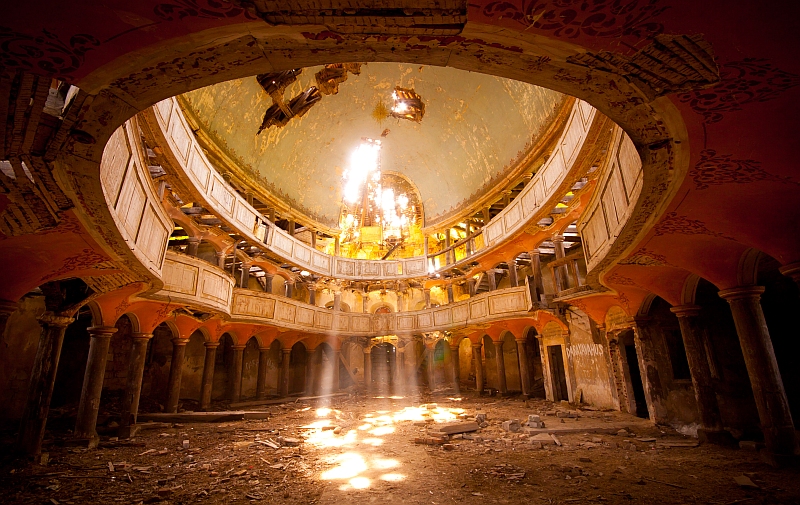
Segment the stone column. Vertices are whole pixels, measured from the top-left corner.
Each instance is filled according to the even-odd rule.
[[[516,263],[515,258],[511,258],[507,263],[509,272],[510,286],[513,287],[518,287],[518,275]]]
[[[515,340],[517,346],[517,350],[519,369],[522,394],[526,397],[530,395],[530,374],[528,368],[527,354],[525,344],[526,340],[523,338],[519,338]]]
[[[448,283],[450,284],[447,284],[447,292],[448,304],[450,304],[454,303],[454,293],[453,288],[454,290],[452,283]]]
[[[83,381],[74,434],[77,439],[96,439],[97,435],[95,430],[104,380],[106,364],[110,344],[111,336],[118,331],[116,327],[91,327],[87,330],[90,336],[89,353]]]
[[[501,394],[505,394],[508,392],[507,387],[505,371],[505,367],[503,351],[503,346],[504,342],[502,340],[498,341],[493,341],[494,347],[495,345],[496,362],[498,377],[498,389]]]
[[[341,309],[341,292],[334,292],[333,309],[333,311],[340,311]]]
[[[540,357],[541,355],[543,373],[542,374],[546,397],[547,401],[555,401],[555,397],[553,389],[552,379],[552,375],[548,356],[545,352],[546,348],[540,335],[537,335],[536,339],[540,349]],[[615,395],[616,388],[613,381],[611,381],[611,385],[612,395]],[[609,372],[611,375],[610,362],[610,356],[608,356],[607,361],[609,368]]]
[[[336,235],[334,245],[334,255],[336,256],[340,256],[340,237]]]
[[[266,273],[265,274],[264,278],[265,280],[265,292],[268,293],[272,294],[274,274]]]
[[[451,369],[454,393],[457,395],[460,395],[460,366],[459,345],[450,345]]]
[[[664,404],[664,393],[659,374],[656,353],[649,328],[649,319],[638,317],[634,329],[634,341],[637,353],[650,420],[657,424],[667,424],[667,413]]]
[[[180,392],[182,373],[182,367],[184,360],[186,346],[189,339],[174,338],[171,341],[173,345],[171,362],[168,380],[168,395],[165,407],[165,413],[176,413],[178,405]]]
[[[332,383],[330,392],[333,393],[340,391],[340,373],[341,349],[333,349],[333,364],[331,382]]]
[[[241,270],[240,287],[246,289],[248,288],[249,282],[249,276],[250,272],[251,264],[242,262],[241,266]]]
[[[30,456],[37,456],[41,451],[41,446],[53,391],[60,354],[66,328],[73,321],[72,317],[47,311],[39,317],[39,322],[42,328],[36,355],[31,373],[26,402],[18,438],[21,452]]]
[[[555,267],[554,271],[556,279],[557,290],[566,290],[568,287],[566,271],[566,265]],[[566,254],[564,244],[564,237],[561,235],[554,235],[551,239],[554,245],[555,260],[563,259]]]
[[[445,254],[445,260],[446,266],[454,262],[450,260],[454,251],[448,249],[451,245],[451,238],[450,229],[448,228],[445,233],[445,248],[447,251]]]
[[[425,303],[425,308],[427,309],[431,308],[431,303],[430,288],[423,288],[423,291]]]
[[[292,280],[288,280],[285,282],[284,289],[284,296],[287,298],[292,298],[293,296],[294,281]]]
[[[215,256],[217,260],[217,266],[222,269],[224,270],[225,266],[225,260],[226,256],[224,252],[215,252]]]
[[[309,293],[309,304],[315,306],[316,306],[316,287],[312,285],[309,285],[308,289]]]
[[[535,302],[540,302],[540,296],[544,294],[544,291],[542,275],[540,254],[537,250],[529,252],[531,260],[531,269],[533,281],[531,285],[533,288],[533,297]]]
[[[262,400],[266,398],[267,394],[266,388],[267,374],[267,370],[269,347],[259,347],[259,354],[258,371],[257,380],[257,399]]]
[[[315,393],[316,365],[316,349],[307,349],[306,370],[305,396],[313,396]]]
[[[289,388],[290,359],[291,350],[290,348],[281,348],[282,357],[281,366],[279,381],[279,395],[284,398],[288,396]]]
[[[763,286],[747,286],[723,290],[719,293],[730,305],[757,407],[767,449],[778,457],[797,455],[797,442],[792,418],[788,402],[760,301],[760,297],[764,290]]]
[[[245,346],[243,345],[235,345],[232,347],[233,355],[233,360],[229,374],[229,396],[232,402],[236,402],[240,401],[241,395],[241,385],[243,365],[243,357]]]
[[[426,347],[427,362],[428,368],[427,366],[428,383],[430,391],[434,390],[436,386],[435,371],[435,349]]]
[[[364,354],[364,375],[365,389],[368,394],[372,390],[372,367],[371,352],[371,348],[365,348],[363,352]]]
[[[120,437],[127,438],[134,435],[130,427],[136,425],[143,376],[147,352],[148,343],[154,335],[151,333],[144,333],[138,332],[132,334],[132,343],[127,372],[125,397],[123,397],[121,406]]]
[[[712,442],[722,440],[720,434],[723,428],[716,395],[712,383],[712,379],[704,344],[705,334],[698,316],[701,308],[695,305],[680,305],[670,309],[678,318],[696,397],[698,411],[704,433],[699,434]]]
[[[368,292],[364,292],[362,296],[362,313],[367,313],[368,311],[369,294]]]
[[[396,367],[395,382],[396,386],[395,388],[398,393],[402,393],[405,388],[405,376],[406,372],[405,359],[405,346],[401,347],[400,346],[398,341],[398,345],[396,348]]]
[[[187,254],[191,256],[196,257],[198,252],[198,248],[201,241],[199,238],[194,237],[190,237],[187,241],[188,245],[187,246]]]
[[[481,343],[472,343],[472,349],[473,359],[475,371],[476,385],[476,389],[479,393],[483,391],[484,381],[483,365],[482,360]]]
[[[210,406],[213,387],[213,380],[215,369],[217,348],[221,343],[217,341],[215,342],[204,342],[205,350],[204,365],[202,378],[200,408],[203,410],[207,410]]]
[[[492,269],[486,271],[486,274],[488,279],[489,287],[489,291],[493,291],[497,289],[497,284],[496,282],[495,271]]]

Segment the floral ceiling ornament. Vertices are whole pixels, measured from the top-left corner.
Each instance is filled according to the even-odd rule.
[[[87,52],[100,46],[100,41],[90,34],[76,34],[71,36],[68,42],[62,41],[59,36],[44,29],[41,35],[35,36],[15,31],[7,27],[0,27],[0,66],[42,72],[54,75],[59,78],[69,81],[68,75],[78,69],[83,63]]]
[[[696,190],[704,190],[713,185],[720,185],[728,183],[745,184],[764,181],[800,185],[800,182],[793,181],[791,178],[774,175],[764,170],[759,161],[748,159],[735,159],[731,154],[718,154],[714,149],[705,149],[700,152],[701,157],[697,164],[689,171],[688,175],[694,181]]]
[[[661,236],[669,234],[698,235],[705,235],[732,240],[736,240],[735,239],[720,232],[710,230],[703,221],[691,219],[689,217],[680,215],[676,212],[668,212],[654,228],[655,236]]]
[[[745,58],[744,60],[726,63],[720,66],[720,83],[713,87],[703,90],[696,90],[678,95],[680,101],[687,104],[698,114],[703,115],[705,123],[712,124],[721,121],[725,113],[743,110],[742,106],[752,103],[765,102],[776,98],[785,91],[800,84],[800,76],[781,70],[764,58]]]

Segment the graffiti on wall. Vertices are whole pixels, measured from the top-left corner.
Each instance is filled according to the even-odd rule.
[[[574,344],[566,348],[568,359],[573,359],[576,357],[584,357],[603,356],[604,349],[601,344]]]

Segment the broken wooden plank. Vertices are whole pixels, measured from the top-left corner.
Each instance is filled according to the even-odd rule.
[[[476,431],[480,429],[480,427],[477,422],[471,421],[457,421],[455,422],[443,423],[432,426],[430,430],[447,435],[451,435]]]
[[[138,419],[146,421],[163,421],[175,423],[181,423],[185,422],[190,423],[237,421],[245,419],[246,411],[223,411],[221,412],[194,412],[172,413],[147,413],[139,414]]]
[[[275,405],[293,402],[305,401],[326,398],[349,395],[350,393],[342,392],[340,393],[334,393],[316,396],[296,397],[291,397],[266,400],[256,400],[252,401],[231,403],[230,408],[237,408],[268,405]]]

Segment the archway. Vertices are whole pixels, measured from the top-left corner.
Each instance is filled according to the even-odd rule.
[[[231,369],[233,365],[234,357],[233,345],[234,345],[233,339],[228,333],[224,333],[220,339],[220,344],[216,353],[212,392],[212,400],[230,399],[230,381],[232,377]]]
[[[258,371],[260,355],[258,340],[253,336],[248,340],[243,353],[243,360],[241,382],[241,398],[256,398],[258,380]]]
[[[395,346],[388,342],[384,342],[373,346],[371,352],[373,390],[380,395],[391,395],[393,386],[395,381],[396,365],[396,351]]]
[[[628,329],[619,334],[618,343],[622,364],[624,379],[630,388],[633,397],[628,399],[630,406],[630,413],[643,418],[649,418],[649,415],[644,390],[637,352],[634,340],[634,335],[633,330]]]
[[[308,363],[308,354],[305,345],[301,342],[297,342],[292,346],[290,354],[289,391],[290,394],[303,393],[306,389],[306,370]]]
[[[530,387],[529,396],[537,398],[546,398],[546,393],[544,383],[544,375],[543,358],[541,354],[540,346],[537,337],[538,333],[534,327],[529,327],[525,333],[525,340],[524,344],[526,352],[527,366]]]
[[[191,335],[186,347],[184,359],[182,366],[180,394],[180,399],[190,399],[199,402],[201,394],[202,379],[205,357],[205,336],[200,330],[196,330]]]
[[[505,332],[503,339],[503,354],[506,382],[507,391],[522,391],[518,352],[514,335],[509,332]]]

